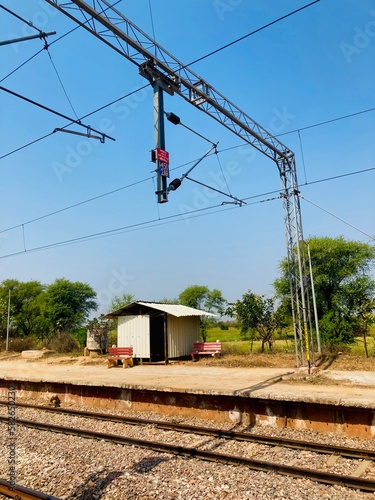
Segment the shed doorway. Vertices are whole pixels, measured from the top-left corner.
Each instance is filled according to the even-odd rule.
[[[156,362],[165,361],[165,354],[164,331],[164,313],[163,315],[150,316],[150,362]]]

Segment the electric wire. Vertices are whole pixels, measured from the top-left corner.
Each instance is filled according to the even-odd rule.
[[[228,207],[223,209],[223,204],[215,205],[194,210],[183,213],[175,214],[161,218],[150,220],[110,230],[103,231],[75,238],[28,249],[24,245],[24,250],[1,256],[0,260],[22,254],[58,247],[109,236],[146,228],[182,220],[189,216],[189,218],[194,218],[201,216],[215,214],[224,210],[228,210],[232,208],[237,208],[243,204],[235,203],[236,206]],[[365,235],[374,241],[374,237],[327,211],[300,195],[300,197],[305,200]],[[261,200],[251,203],[247,203],[246,206],[250,206],[261,203],[277,200],[280,196]],[[243,198],[243,200],[247,200],[262,196],[278,193],[278,191],[273,191],[260,195],[255,195]],[[371,168],[355,172],[344,174],[343,177],[357,173],[367,172],[375,169]],[[325,180],[335,179],[341,176],[336,176]],[[214,187],[206,186],[209,188],[217,191]],[[201,212],[205,213],[198,215],[193,215]],[[21,224],[15,227],[25,226]],[[322,182],[323,180],[311,182]],[[212,211],[207,213],[208,209]],[[144,179],[142,182],[149,179]],[[194,180],[190,178],[188,180]]]
[[[30,21],[28,21],[17,14],[9,9],[2,5],[0,5],[0,9],[1,8],[6,11],[10,14],[12,15],[34,29],[40,33],[42,33],[42,31],[40,29],[33,25],[34,24]]]
[[[14,252],[10,254],[0,256],[0,260],[3,259],[23,254],[30,253],[73,244],[116,235],[139,230],[172,223],[188,218],[195,218],[210,215],[214,215],[225,210],[230,210],[239,207],[236,205],[223,208],[223,204],[219,204],[193,210],[187,212],[175,214],[158,219],[153,219],[113,229],[91,234],[54,243],[43,245],[36,247],[30,248],[26,250]],[[250,204],[245,205],[250,206],[260,203],[262,201],[260,201]],[[218,210],[213,211],[216,207]],[[211,213],[207,211],[212,210]]]
[[[105,137],[113,141],[116,140],[112,137],[91,127],[85,125],[79,120],[75,120],[61,113],[24,96],[2,86],[0,86],[0,90],[8,93],[38,107],[58,116],[63,118],[84,128],[89,129],[99,134],[103,137]]]
[[[363,110],[331,119],[320,122],[307,126],[303,127],[299,127],[299,129],[297,129],[281,133],[275,136],[275,137],[279,137],[290,134],[295,133],[299,131],[302,131],[321,126],[338,121],[356,116],[370,112],[375,111],[375,107],[374,107]]]
[[[223,202],[221,204],[190,211],[183,214],[176,214],[161,218],[159,213],[158,218],[147,221],[97,233],[55,243],[29,249],[1,256],[0,259],[22,254],[26,252],[32,252],[65,245],[87,241],[101,237],[110,236],[117,233],[119,234],[140,228],[144,228],[148,223],[150,228],[152,223],[161,222],[171,219],[181,220],[187,217],[195,218],[194,214],[204,211],[212,210],[209,214],[215,214],[223,210],[213,210],[215,209],[223,206]],[[102,196],[100,195],[84,202],[67,207],[46,215],[13,227],[0,231],[0,234],[7,231],[20,227],[24,228],[26,224],[30,223],[79,205]],[[367,172],[375,170],[375,167],[354,172],[319,180],[313,181],[308,184],[332,180],[354,174]],[[280,193],[276,190],[246,197],[241,200],[232,197],[237,201],[242,202],[253,199]],[[246,207],[259,203],[263,203],[280,199],[280,195],[276,197],[267,198],[251,203],[245,203]],[[326,212],[341,221],[351,226],[372,239],[375,238],[371,236],[327,211]],[[133,184],[144,182],[150,179],[154,181],[154,177],[149,177]],[[208,188],[226,195],[211,186],[205,185]],[[242,207],[242,203],[236,203],[237,207],[231,207],[234,208]],[[301,198],[314,205],[314,204],[301,195]],[[200,182],[188,177],[187,178],[192,181],[201,184]],[[109,194],[125,188],[123,187],[108,193]],[[126,187],[132,187],[131,184]],[[176,218],[181,215],[180,219]],[[318,208],[322,208],[316,205]]]
[[[0,234],[6,232],[19,228],[23,225],[27,225],[63,212],[85,204],[121,191],[139,184],[146,182],[151,179],[154,181],[154,175],[129,184],[109,191],[65,207],[13,226],[0,230]],[[347,173],[307,182],[298,186],[302,187],[324,182],[335,180],[358,174],[367,173],[375,170],[375,167],[371,167],[367,169],[363,169]],[[239,201],[244,201],[254,199],[279,193],[279,189],[241,198],[243,199]],[[218,191],[211,186],[201,183],[204,186],[215,191]],[[194,163],[192,161],[175,168],[180,168],[189,164]],[[200,182],[186,176],[186,178],[196,183],[200,183]],[[227,195],[224,191],[220,193]],[[156,190],[155,184],[154,189]],[[160,219],[160,212],[159,217]]]
[[[113,235],[117,233],[119,234],[142,228],[143,226],[150,227],[151,224],[160,225],[157,223],[180,217],[185,217],[200,212],[209,210],[213,208],[221,207],[221,205],[217,205],[213,206],[207,207],[186,212],[183,214],[179,213],[164,217],[160,219],[153,219],[117,228],[99,232],[54,243],[44,245],[27,249],[27,250],[15,252],[6,255],[0,256],[0,259],[2,259],[13,256],[51,248],[76,243],[83,241],[89,241],[101,237],[105,237]]]
[[[181,67],[180,69],[183,69],[193,65],[235,44],[263,30],[291,16],[319,2],[321,0],[316,0],[279,18],[241,37],[203,56],[196,59],[188,64]]]
[[[368,237],[372,240],[375,241],[375,237],[369,234],[350,223],[341,218],[329,211],[318,205],[305,197],[301,195],[300,194],[300,198],[304,200],[319,209],[328,214],[347,225]]]
[[[68,206],[29,220],[17,225],[10,227],[6,229],[0,230],[0,234],[9,231],[13,230],[22,226],[24,226],[52,216],[91,202],[124,190],[135,186],[154,178],[152,176],[132,183],[101,194]]]
[[[234,200],[241,206],[247,203],[243,200],[241,200],[236,197],[235,197],[230,194],[224,192],[218,189],[208,185],[202,182],[192,178],[188,176],[185,176],[185,178],[191,181],[209,189],[228,197],[233,199]]]
[[[222,175],[227,188],[229,194],[231,195],[231,192],[228,184],[227,179],[223,171],[222,165],[219,157],[219,153],[217,149],[215,147],[215,152],[214,152]]]
[[[157,191],[156,182],[155,176],[152,176],[153,188],[155,193]],[[160,220],[160,209],[159,204],[156,198],[155,201],[157,208],[158,219]]]
[[[105,105],[104,105],[89,113],[81,117],[78,121],[80,121],[108,107],[115,103],[120,101],[144,89],[150,85],[147,84],[118,98]],[[40,137],[26,144],[0,156],[0,160],[32,145],[54,134],[56,132],[53,131]],[[76,122],[72,121],[62,128],[62,129],[66,128]]]
[[[45,46],[28,59],[13,70],[0,81],[0,83],[2,82],[38,55],[46,49],[46,46]],[[75,31],[79,29],[82,25],[78,25],[73,28],[59,37],[49,43],[48,47],[61,40]],[[36,27],[31,24],[31,22],[27,21],[10,11],[8,11],[23,21],[28,24],[41,33],[44,33]],[[122,0],[119,0],[113,4],[113,5],[102,10],[101,13],[103,13],[110,8],[117,5]],[[9,10],[4,7],[0,5],[4,10]],[[83,25],[91,20],[87,20]]]
[[[298,130],[298,135],[300,146],[302,162],[304,174],[305,179],[305,183],[307,183],[306,167],[305,166],[304,154],[302,142],[300,132],[300,130]]]
[[[331,122],[354,116],[371,111],[373,111],[375,108],[370,108],[370,109],[362,111],[341,117],[330,120],[329,120],[312,125],[292,131],[284,133],[278,135],[285,135],[289,133],[296,132],[299,134],[300,130],[303,130],[317,126],[323,125],[327,123],[331,123]],[[316,0],[316,1],[309,4],[287,15],[280,18],[252,33],[250,33],[244,37],[243,37],[220,49],[218,49],[218,51],[223,49],[232,44],[245,38],[250,35],[283,19],[286,17],[288,17],[293,14],[318,2],[320,0]],[[323,182],[325,180],[330,180],[335,178],[335,179],[346,176],[347,175],[353,175],[356,173],[360,173],[371,170],[373,169],[367,169],[362,171],[354,172],[326,179],[323,179],[307,183],[306,174],[305,177],[305,185],[311,184],[319,182]],[[62,211],[84,203],[86,203],[93,200],[93,199],[97,199],[99,197],[105,196],[114,192],[118,190],[113,190],[112,192],[106,193],[97,197],[95,197],[92,199],[81,202],[70,207],[66,207],[65,209],[62,209]],[[50,133],[24,146],[25,147],[45,138],[53,134],[51,133]],[[69,32],[53,42],[51,43],[54,43],[79,27],[79,26]],[[98,109],[102,109],[112,104],[117,101],[122,99],[123,97],[122,97],[113,102]],[[48,215],[35,219],[37,220],[59,212],[60,211],[56,211],[51,214],[46,214]],[[96,110],[87,115],[86,116],[86,117],[98,111]],[[233,148],[232,148],[228,148],[221,151],[222,152]],[[43,49],[33,56],[34,57],[43,50]],[[211,189],[215,189],[208,186],[206,184],[206,188],[207,187]],[[24,149],[22,148],[24,147],[20,148],[14,151],[19,151],[20,149]],[[140,87],[143,88],[148,87],[148,85],[143,86],[145,87]],[[119,188],[119,190],[126,188],[124,186],[123,188]],[[207,57],[212,54],[208,54],[208,55],[203,57]],[[229,187],[227,183],[228,192],[229,191]],[[246,199],[253,198],[251,197],[247,197],[249,198],[244,198]],[[140,89],[135,90],[138,91],[142,89]],[[225,193],[221,193],[225,195],[227,194]],[[192,64],[197,61],[193,61],[195,62],[189,64]],[[235,146],[236,147],[241,147],[239,146]],[[224,175],[224,179],[226,180],[225,177]],[[53,63],[51,59],[52,65]],[[30,221],[28,222],[32,222],[34,221]],[[3,158],[2,156],[0,159]],[[85,117],[81,118],[82,119]],[[178,168],[180,167],[175,167]],[[142,182],[144,181],[139,181]],[[14,226],[17,227],[19,226]]]
[[[54,134],[54,131],[51,132],[40,137],[9,152],[4,154],[5,155],[0,156],[0,160],[5,158],[30,146]]]
[[[60,76],[56,66],[53,60],[47,44],[46,44],[45,48],[49,57],[49,59],[55,72],[67,100],[77,120],[79,120],[78,114],[77,113],[73,105],[71,100],[68,95],[65,87]]]
[[[311,128],[316,127],[361,114],[375,110],[375,108],[370,108],[365,110],[364,110],[339,117],[321,122],[294,130],[275,135],[277,137],[297,132]],[[51,135],[52,134],[46,134],[46,135],[8,153],[0,157],[0,160],[37,142]],[[319,0],[311,3],[276,20],[261,28],[255,32],[263,29],[277,22],[282,19],[291,15],[318,2]],[[76,26],[71,30],[53,41],[49,44],[50,46],[79,28],[81,26]],[[221,150],[223,152],[243,146],[241,145],[235,146]],[[106,105],[91,113],[92,114],[118,101],[114,101]],[[102,13],[119,3],[119,1],[101,11]],[[42,49],[28,60],[30,60],[44,50]],[[15,69],[14,71],[1,80],[0,83],[6,78],[16,71]],[[137,91],[149,86],[148,84],[136,90]],[[85,24],[90,20],[86,20],[84,24]],[[245,36],[250,36],[253,32]],[[188,65],[194,64],[194,61]],[[27,61],[18,68],[23,66]],[[82,119],[90,115],[80,118]],[[209,54],[203,57],[208,57]]]
[[[0,80],[0,84],[1,83],[25,65],[38,55],[45,50],[44,47],[41,49],[28,59],[22,63],[8,74]]]
[[[150,16],[152,31],[154,41],[156,39],[155,34],[154,23],[152,9],[151,4],[151,0],[148,0],[148,3]],[[156,45],[155,47],[155,58],[156,56]]]

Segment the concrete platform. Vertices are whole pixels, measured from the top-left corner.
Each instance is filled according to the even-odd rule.
[[[15,386],[18,399],[28,399],[40,404],[48,404],[51,396],[58,395],[64,406],[82,405],[101,408],[153,412],[171,415],[193,416],[206,419],[253,425],[257,424],[316,430],[322,432],[337,432],[353,436],[373,439],[375,435],[375,372],[325,371],[310,376],[291,369],[281,368],[228,368],[208,366],[200,362],[194,363],[159,365],[140,365],[125,369],[118,367],[108,369],[105,362],[76,361],[74,365],[70,359],[55,365],[52,360],[26,360],[20,358],[13,360],[0,360],[0,399],[5,400],[10,386]]]
[[[19,360],[15,361],[0,361],[0,378],[6,380],[41,382],[54,382],[77,385],[94,386],[110,386],[126,389],[149,390],[155,391],[251,397],[291,401],[301,401],[375,408],[375,372],[323,371],[316,375],[308,376],[287,368],[227,368],[206,366],[198,364],[140,365],[125,369],[119,367],[107,369],[106,364],[57,364]]]

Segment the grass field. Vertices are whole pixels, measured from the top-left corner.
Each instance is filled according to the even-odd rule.
[[[224,354],[234,354],[241,355],[250,353],[250,341],[242,339],[238,328],[231,327],[227,330],[221,330],[219,326],[208,330],[207,335],[207,342],[213,342],[217,340],[223,342],[222,350]],[[294,353],[294,344],[292,336],[289,336],[287,341],[284,339],[276,338],[273,348],[274,353]],[[351,345],[345,350],[346,354],[358,356],[365,355],[363,340],[362,338],[356,338],[354,344]],[[373,331],[371,335],[367,337],[367,341],[368,351],[370,356],[375,356],[375,332]],[[252,347],[252,353],[258,353],[261,351],[261,341],[255,340]],[[268,348],[266,347],[264,352],[268,352]]]

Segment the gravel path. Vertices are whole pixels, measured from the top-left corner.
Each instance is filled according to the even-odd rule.
[[[18,425],[16,442],[17,462],[17,482],[25,486],[51,494],[65,500],[92,500],[163,499],[167,500],[220,499],[291,499],[328,499],[332,500],[375,499],[375,494],[356,492],[343,487],[320,485],[309,480],[295,479],[271,473],[255,472],[245,467],[225,465],[160,453],[130,446],[124,446],[30,429]],[[337,462],[327,467],[326,458],[307,452],[277,449],[270,452],[267,446],[250,443],[236,443],[169,431],[162,431],[150,426],[142,427],[83,419],[64,415],[58,415],[17,407],[17,417],[92,429],[97,431],[118,433],[121,428],[124,434],[149,440],[158,439],[161,433],[173,444],[193,446],[199,442],[204,449],[218,449],[223,453],[241,453],[258,459],[281,460],[285,463],[313,467],[313,462],[322,470],[338,473],[351,473],[358,464],[353,465],[353,461],[339,458]],[[328,443],[339,446],[358,447],[375,449],[375,444],[371,441],[345,438],[334,434],[320,434],[289,429],[263,428],[250,429],[253,433]],[[179,417],[172,420],[191,424],[218,427],[217,423]],[[0,456],[0,476],[8,479],[7,451]],[[115,412],[124,415],[163,420],[160,415],[142,415],[130,412]],[[2,449],[6,450],[7,425],[1,423]],[[0,414],[6,415],[7,407],[0,407]],[[234,429],[228,424],[222,424],[221,429]]]

